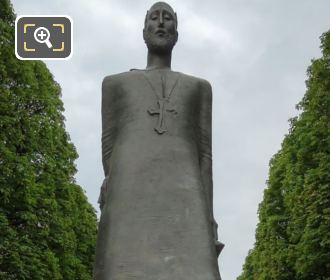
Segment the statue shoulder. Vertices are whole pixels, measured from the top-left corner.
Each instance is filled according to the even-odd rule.
[[[202,92],[207,92],[212,93],[212,87],[210,83],[210,82],[205,79],[186,74],[180,73],[181,79],[186,82],[194,84],[201,89]]]
[[[209,81],[200,78],[199,80],[200,88],[201,86],[201,91],[205,94],[212,95],[212,87]]]
[[[125,72],[121,73],[105,76],[102,83],[102,90],[112,89],[117,86],[120,86],[123,82],[127,82],[127,81],[131,75],[132,77],[132,72]]]

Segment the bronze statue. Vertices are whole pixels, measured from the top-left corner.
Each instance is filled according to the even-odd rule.
[[[133,69],[129,72],[108,76],[104,80],[102,86],[102,155],[105,177],[99,201],[102,212],[100,220],[94,272],[94,280],[220,280],[217,261],[217,257],[223,246],[217,239],[217,226],[213,214],[213,202],[211,135],[212,93],[210,84],[205,80],[177,72],[171,70],[171,52],[178,38],[176,14],[170,6],[163,2],[156,2],[146,14],[143,36],[148,48],[148,57],[146,70]]]

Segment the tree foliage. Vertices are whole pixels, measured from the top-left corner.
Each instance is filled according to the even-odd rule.
[[[263,200],[259,206],[259,222],[256,232],[256,242],[254,247],[247,256],[242,273],[238,280],[330,280],[330,274],[330,30],[321,36],[322,57],[313,61],[308,70],[307,91],[301,102],[296,107],[302,111],[299,116],[291,120],[290,131],[283,141],[281,149],[270,161],[269,177]]]
[[[60,88],[43,62],[35,61],[21,61],[16,58],[14,52],[14,24],[15,16],[9,0],[0,0],[0,279],[11,280],[32,280],[51,279],[56,280],[91,279],[96,233],[96,212],[88,202],[82,189],[75,183],[74,176],[76,170],[74,162],[78,155],[65,130]]]

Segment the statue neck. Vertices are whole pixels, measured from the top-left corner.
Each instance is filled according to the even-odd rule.
[[[146,70],[153,69],[167,69],[165,68],[171,69],[171,52],[164,54],[154,53],[150,51],[148,51],[147,64]]]

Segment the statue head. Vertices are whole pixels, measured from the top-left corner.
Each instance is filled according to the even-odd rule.
[[[143,32],[143,37],[149,51],[156,53],[162,54],[171,52],[178,38],[177,25],[177,18],[176,14],[170,5],[164,2],[158,2],[153,4],[146,14]]]

